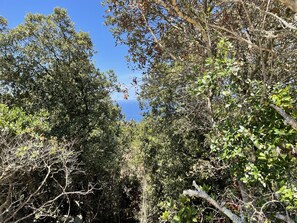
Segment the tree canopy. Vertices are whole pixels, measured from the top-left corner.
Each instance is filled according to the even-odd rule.
[[[139,98],[150,105],[151,113],[143,122],[147,129],[140,150],[144,152],[143,164],[148,166],[146,173],[150,178],[153,189],[151,195],[156,216],[150,222],[162,221],[167,222],[224,222],[228,219],[235,222],[272,222],[283,219],[290,223],[296,214],[295,204],[296,194],[296,126],[296,21],[293,8],[287,1],[168,1],[157,0],[145,1],[117,1],[106,1],[109,13],[106,22],[111,27],[116,40],[129,46],[129,59],[144,70],[142,90]],[[193,180],[196,187],[192,190],[184,190],[191,187]],[[188,200],[188,195],[200,198]],[[186,197],[179,197],[183,190]]]
[[[143,73],[139,96],[140,105],[149,109],[141,122],[126,121],[122,119],[119,107],[112,101],[111,92],[119,90],[115,75],[112,71],[105,73],[99,71],[92,60],[94,53],[92,42],[88,33],[77,32],[65,9],[56,8],[51,15],[28,14],[22,24],[10,30],[4,17],[0,19],[0,127],[1,138],[0,215],[1,222],[124,222],[174,222],[188,223],[197,222],[291,222],[297,221],[297,140],[296,31],[296,1],[233,0],[227,1],[202,0],[198,1],[178,0],[139,0],[135,1],[105,0],[106,22],[110,27],[116,42],[129,46],[128,60],[135,69],[141,69]]]
[[[10,108],[19,108],[24,112],[24,116],[29,116],[45,112],[46,116],[43,124],[48,127],[40,129],[42,136],[49,140],[53,137],[60,142],[65,140],[72,145],[71,150],[77,154],[77,161],[72,160],[79,165],[81,170],[80,174],[74,174],[70,184],[74,191],[87,191],[90,186],[94,187],[93,194],[78,199],[80,195],[74,194],[61,202],[62,206],[72,205],[70,212],[74,217],[73,213],[87,215],[89,219],[96,218],[97,212],[102,211],[100,218],[115,219],[113,212],[107,213],[104,209],[115,209],[117,193],[110,189],[107,184],[113,178],[118,175],[118,147],[117,140],[119,133],[118,122],[120,118],[119,108],[111,101],[110,93],[118,89],[115,84],[116,78],[112,72],[104,74],[97,69],[92,60],[94,52],[91,40],[87,33],[76,31],[65,9],[56,8],[51,15],[31,14],[27,15],[24,23],[12,29],[8,29],[6,20],[1,19],[2,28],[0,36],[1,41],[0,62],[0,99]],[[59,186],[53,183],[51,191],[59,190]],[[57,221],[58,215],[52,212],[53,223]],[[75,200],[79,200],[80,206],[73,205]],[[9,120],[3,126],[11,124]],[[61,180],[66,177],[59,174]],[[59,216],[68,214],[60,212]],[[46,174],[45,170],[39,174]],[[35,140],[32,139],[32,147]],[[32,123],[29,118],[28,124]],[[25,127],[28,122],[24,122]]]

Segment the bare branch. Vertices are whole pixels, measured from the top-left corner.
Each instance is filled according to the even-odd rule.
[[[77,157],[78,153],[72,152],[72,143],[63,142],[59,143],[55,140],[46,140],[41,138],[22,135],[16,137],[12,137],[2,131],[0,134],[0,186],[1,190],[0,195],[0,222],[20,222],[37,216],[46,217],[53,217],[58,218],[59,208],[61,200],[67,199],[70,204],[70,196],[90,194],[94,186],[90,186],[88,189],[76,190],[71,189],[71,179],[73,174],[81,172],[78,168]]]
[[[232,222],[237,223],[243,223],[243,219],[238,216],[232,212],[232,211],[225,207],[219,204],[205,192],[202,188],[197,185],[195,181],[193,181],[193,185],[195,188],[195,190],[187,190],[183,191],[183,194],[187,196],[201,198],[205,200],[210,204],[212,205],[228,217]]]
[[[285,123],[289,124],[290,126],[296,130],[297,130],[297,121],[292,118],[281,108],[273,104],[270,104],[270,106],[276,110],[285,120]]]

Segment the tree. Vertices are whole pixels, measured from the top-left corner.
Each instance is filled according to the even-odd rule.
[[[109,221],[114,221],[118,207],[118,191],[109,186],[111,181],[117,187],[119,173],[118,150],[117,138],[119,134],[118,122],[120,118],[119,108],[111,101],[110,93],[116,89],[115,76],[112,71],[105,74],[96,69],[92,59],[94,52],[91,40],[87,33],[75,31],[74,25],[64,9],[56,8],[53,13],[47,16],[39,14],[27,14],[24,23],[12,29],[7,28],[5,20],[1,18],[0,51],[0,99],[10,107],[18,106],[29,114],[34,114],[44,110],[48,113],[49,128],[44,132],[45,137],[55,137],[59,140],[65,139],[73,143],[72,151],[81,152],[78,159],[84,165],[83,170],[89,173],[82,178],[78,174],[74,180],[77,190],[87,187],[91,182],[98,186],[95,195],[83,197],[81,209],[88,213],[88,219],[100,219],[104,222]]]
[[[156,196],[159,204],[167,195],[172,200],[178,201],[177,196],[170,192],[180,189],[180,185],[168,190],[165,188],[170,185],[165,179],[180,179],[194,180],[219,203],[226,203],[231,211],[237,215],[241,214],[249,221],[261,222],[273,221],[280,216],[296,216],[296,208],[294,203],[296,179],[289,173],[294,173],[296,162],[294,153],[296,145],[296,131],[290,126],[285,125],[283,117],[278,114],[282,108],[292,124],[296,117],[296,31],[294,13],[277,1],[175,1],[152,0],[148,1],[122,1],[106,1],[110,13],[107,17],[106,23],[112,26],[113,33],[117,41],[129,46],[129,59],[144,70],[141,98],[150,105],[152,118],[156,120],[156,124],[150,124],[160,142],[152,159],[156,171],[150,173],[160,181],[159,192]],[[202,215],[195,217],[204,222],[215,222],[226,218],[225,214],[215,211],[211,213],[208,201],[192,201]],[[187,218],[189,204],[170,205],[170,214],[163,215],[164,221],[181,222]],[[170,165],[170,171],[165,171],[171,159],[181,161],[184,154],[189,160],[180,169],[178,165]],[[145,148],[152,147],[157,140],[152,140]],[[165,167],[157,164],[165,162]],[[159,175],[163,171],[167,174]],[[177,171],[182,168],[182,173]]]
[[[111,107],[110,102],[109,94],[113,86],[114,77],[111,72],[110,80],[102,73],[97,70],[91,60],[94,53],[90,38],[87,33],[80,32],[76,32],[72,23],[65,10],[56,8],[53,14],[48,16],[37,14],[28,14],[23,25],[17,27],[2,34],[1,69],[2,98],[5,94],[11,94],[10,103],[24,107],[27,111],[34,112],[44,108],[51,113],[52,135],[81,138],[90,132],[94,127],[99,125],[99,120],[104,123],[107,118],[116,119],[116,109],[103,109]],[[104,116],[94,123],[89,120],[95,120],[93,116]]]

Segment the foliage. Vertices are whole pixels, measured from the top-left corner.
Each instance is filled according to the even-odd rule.
[[[33,135],[39,132],[40,133],[45,132],[49,129],[49,125],[47,121],[46,122],[47,116],[46,112],[41,112],[36,116],[32,115],[28,115],[18,107],[11,109],[6,105],[4,104],[0,104],[0,126],[2,134],[8,135],[8,136],[12,137],[18,135],[23,135],[27,134],[29,135]]]
[[[77,32],[65,9],[55,8],[53,13],[49,15],[35,14],[27,14],[25,22],[12,29],[5,26],[5,21],[1,18],[1,22],[0,45],[0,99],[10,107],[19,107],[28,114],[28,118],[37,113],[46,113],[48,128],[42,130],[44,137],[49,139],[53,137],[60,141],[66,140],[72,142],[71,151],[80,152],[78,159],[87,175],[76,175],[72,185],[78,190],[86,188],[91,184],[97,184],[97,189],[94,194],[80,198],[81,202],[80,210],[83,211],[84,218],[105,222],[114,221],[117,217],[119,198],[118,190],[109,186],[112,181],[115,188],[119,188],[119,159],[118,142],[120,113],[118,108],[111,100],[110,93],[117,89],[115,83],[116,79],[113,72],[101,73],[95,66],[92,60],[94,53],[93,46],[89,34],[82,32]],[[75,203],[72,197],[70,202]]]
[[[172,218],[173,220],[172,222],[178,223],[179,222],[192,223],[197,222],[197,217],[196,219],[197,212],[197,208],[190,204],[190,198],[186,197],[180,196],[178,202],[177,200],[177,204],[174,204],[174,200],[162,202],[161,201],[160,206],[164,208],[165,210],[162,214],[161,218],[162,222],[169,222]],[[172,215],[174,216],[169,216]]]
[[[151,199],[156,206],[168,199],[178,203],[179,195],[194,179],[199,185],[206,184],[212,189],[206,192],[215,196],[216,201],[225,205],[232,212],[251,222],[272,222],[296,215],[294,201],[296,158],[296,132],[272,106],[277,106],[285,111],[291,119],[296,119],[296,29],[293,13],[276,1],[176,1],[151,0],[147,1],[106,1],[108,12],[106,20],[118,43],[126,44],[129,48],[129,60],[144,70],[142,90],[139,98],[151,108],[150,114],[143,122],[145,129],[140,149],[143,150],[146,174],[150,176],[153,193]],[[229,221],[226,216],[218,214],[218,210],[206,211],[212,208],[206,201],[197,200],[195,207],[204,215],[196,215],[199,222],[216,222]],[[168,221],[175,221],[169,210],[155,210],[152,222],[156,222],[158,217],[164,214]]]
[[[0,99],[5,104],[0,104],[1,151],[2,173],[0,177],[1,222],[20,221],[25,218],[32,222],[34,217],[41,221],[69,221],[59,216],[81,214],[85,222],[237,222],[277,222],[281,220],[292,222],[297,215],[296,148],[297,144],[296,69],[296,19],[293,12],[285,8],[287,1],[227,1],[139,0],[135,1],[105,0],[107,11],[106,20],[117,42],[129,46],[128,60],[136,67],[143,70],[143,81],[139,98],[142,105],[149,108],[146,117],[139,123],[121,121],[119,109],[111,100],[110,93],[117,89],[114,72],[103,73],[96,69],[92,59],[94,52],[91,40],[87,33],[77,32],[66,11],[57,7],[51,15],[28,14],[24,23],[12,29],[8,28],[6,20],[0,16]],[[190,186],[193,180],[197,199],[191,199],[181,193]],[[87,194],[91,183],[97,184],[92,194]],[[86,173],[76,171],[79,164]],[[25,182],[27,186],[22,189],[19,182]]]

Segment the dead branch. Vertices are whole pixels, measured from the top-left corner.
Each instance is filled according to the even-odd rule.
[[[220,204],[208,195],[202,188],[197,185],[195,181],[193,181],[193,185],[195,188],[195,190],[187,190],[183,191],[183,195],[189,196],[192,197],[196,197],[201,198],[205,200],[210,204],[212,205],[228,217],[232,222],[237,223],[243,223],[244,221],[244,220],[232,212],[232,211],[225,207],[220,205]]]
[[[59,143],[55,140],[48,140],[26,136],[19,136],[13,137],[8,134],[1,132],[0,135],[0,196],[0,222],[6,223],[11,222],[20,222],[35,217],[50,217],[57,216],[61,204],[61,200],[67,200],[70,204],[69,196],[81,196],[86,195],[92,192],[93,185],[86,189],[78,190],[73,189],[71,183],[73,174],[81,173],[78,167],[77,159],[78,153],[73,152],[72,143],[63,142]]]
[[[297,130],[297,124],[296,120],[295,120],[288,115],[283,109],[273,104],[270,104],[270,106],[276,110],[285,120],[285,123],[290,125],[290,126],[296,130]]]

